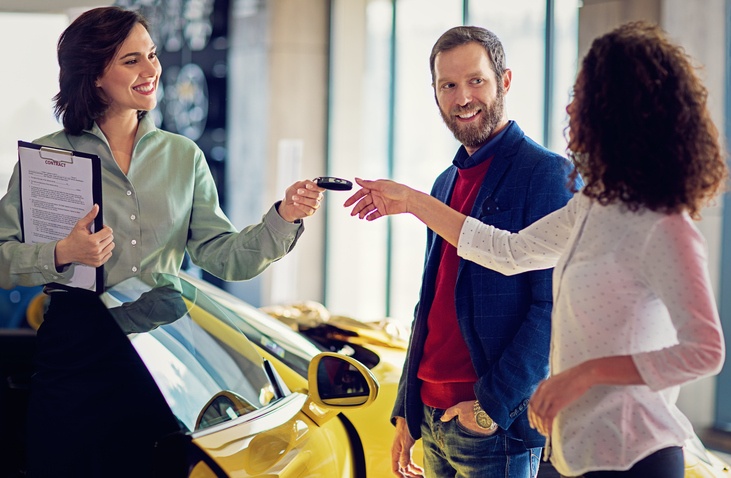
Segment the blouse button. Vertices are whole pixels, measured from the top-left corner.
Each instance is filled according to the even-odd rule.
[[[134,221],[136,219],[136,215],[132,214],[130,217],[130,219]]]
[[[132,272],[135,272],[135,274],[138,270],[139,269],[135,266],[132,267]]]
[[[127,189],[126,194],[127,196],[131,196],[132,195],[132,191],[128,190]]]
[[[137,241],[133,239],[132,241],[131,239],[131,243],[133,246],[137,244]]]

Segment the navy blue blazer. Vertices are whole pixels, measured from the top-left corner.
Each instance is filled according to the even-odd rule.
[[[467,346],[478,378],[475,388],[476,396],[483,408],[500,426],[499,432],[523,441],[528,448],[544,446],[544,438],[529,426],[526,410],[530,398],[540,381],[547,377],[550,340],[552,299],[551,269],[506,276],[460,258],[455,297],[459,325]],[[484,148],[490,148],[488,155],[494,155],[470,215],[501,229],[516,232],[551,212],[564,206],[573,194],[566,185],[571,166],[565,158],[549,151],[528,138],[515,122],[511,121],[496,144],[489,143],[472,156],[479,156]],[[427,332],[426,324],[433,297],[442,239],[432,231],[428,229],[425,264],[419,302],[416,309],[407,356],[392,417],[405,417],[413,439],[420,439],[423,405],[420,396],[421,383],[417,376]],[[449,203],[457,175],[457,166],[452,165],[437,178],[431,194],[443,202]],[[456,155],[455,162],[468,157],[462,146]]]

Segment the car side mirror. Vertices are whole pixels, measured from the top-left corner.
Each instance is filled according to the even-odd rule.
[[[358,361],[350,357],[335,353],[323,352],[314,357],[308,367],[308,381],[310,393],[310,399],[319,406],[329,408],[357,408],[369,405],[376,399],[379,389],[379,384],[368,368]]]

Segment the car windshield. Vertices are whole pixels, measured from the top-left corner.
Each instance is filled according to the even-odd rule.
[[[293,330],[270,316],[240,299],[203,280],[181,273],[181,275],[186,281],[211,298],[215,303],[217,310],[224,311],[230,319],[247,337],[251,342],[260,346],[286,364],[300,375],[306,378],[309,364],[313,357],[326,349]]]
[[[162,275],[127,280],[110,289],[101,296],[115,320],[126,334],[153,377],[171,409],[185,429],[192,431],[201,430],[255,412],[281,396],[267,370],[267,364],[241,331],[242,320],[183,278]]]

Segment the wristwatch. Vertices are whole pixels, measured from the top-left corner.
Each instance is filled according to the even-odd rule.
[[[481,428],[486,430],[493,431],[497,428],[497,424],[482,408],[478,400],[475,400],[473,407],[474,415],[477,425]]]

